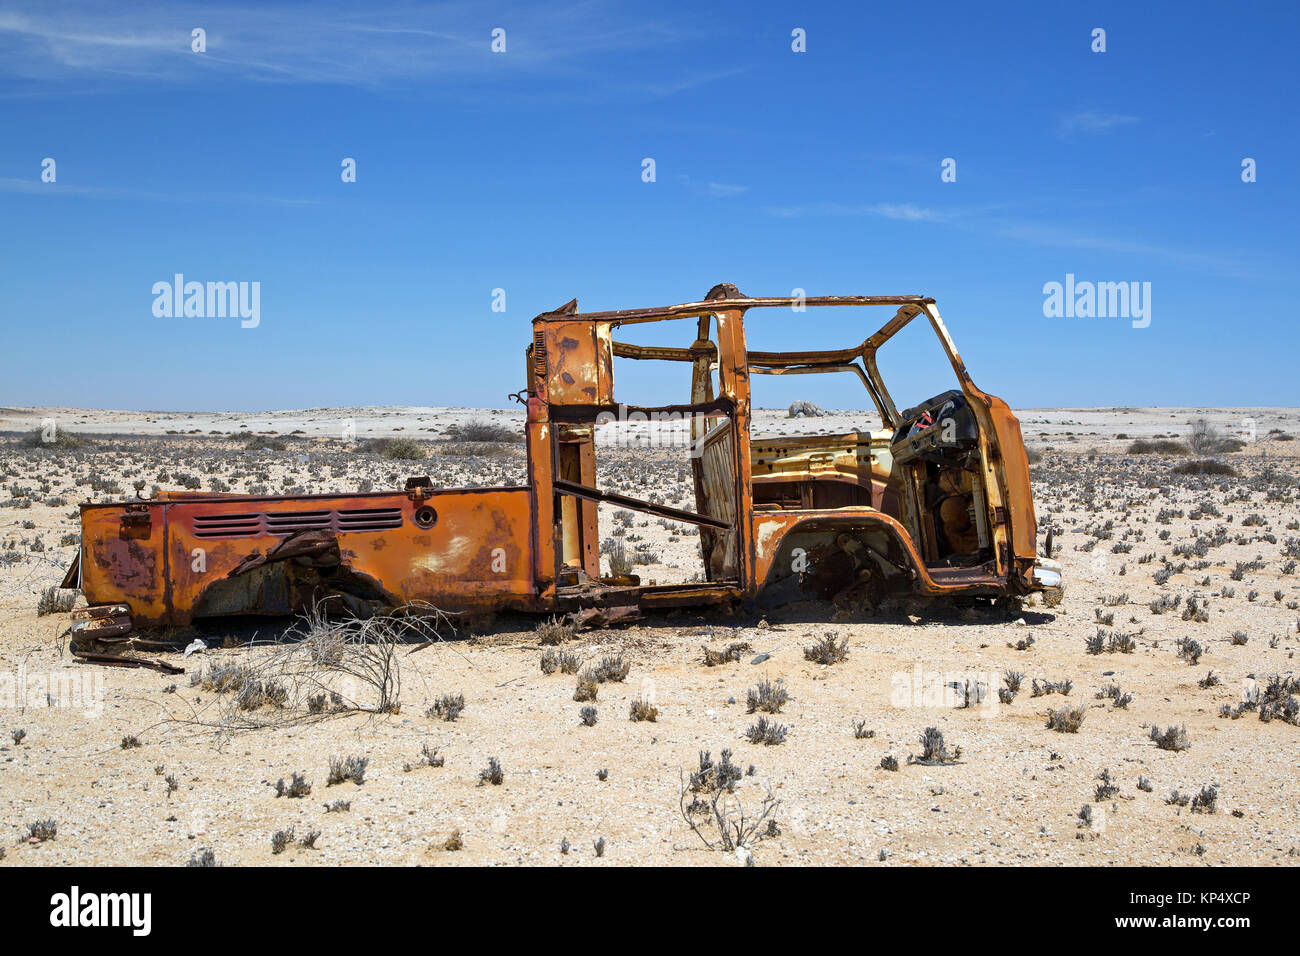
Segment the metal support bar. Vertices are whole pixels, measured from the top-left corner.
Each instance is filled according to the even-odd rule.
[[[552,483],[555,491],[562,494],[567,494],[588,500],[613,504],[633,510],[688,523],[724,530],[732,528],[730,523],[709,516],[656,504],[616,493],[602,491],[577,483],[555,478]]]

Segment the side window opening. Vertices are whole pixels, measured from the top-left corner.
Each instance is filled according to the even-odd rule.
[[[928,566],[937,567],[973,567],[991,558],[983,466],[980,455],[977,423],[952,365],[932,325],[922,313],[882,345],[876,353],[876,366],[900,416],[890,447],[902,492],[909,529]]]
[[[577,441],[567,455],[560,435],[560,478],[598,491],[604,500],[581,500],[573,494],[560,494],[564,567],[626,584],[671,585],[738,580],[736,517],[735,419],[718,399],[716,358],[693,360],[688,352],[696,342],[698,321],[691,318],[630,325],[613,330],[613,390],[616,409],[602,409],[589,424],[569,428]],[[670,349],[671,358],[635,354],[631,347]],[[684,542],[692,544],[693,559],[682,560]],[[595,546],[594,560],[586,549]]]

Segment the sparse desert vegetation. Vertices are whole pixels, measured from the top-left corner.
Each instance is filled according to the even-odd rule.
[[[203,623],[185,641],[200,640],[180,676],[71,663],[62,634],[79,595],[58,585],[79,544],[76,504],[176,488],[267,495],[400,488],[409,476],[429,474],[437,487],[524,481],[520,418],[478,410],[390,419],[391,429],[342,443],[335,421],[158,418],[152,434],[116,433],[87,414],[56,445],[33,440],[30,420],[0,436],[0,598],[11,625],[0,645],[0,674],[41,676],[40,692],[9,713],[0,797],[14,807],[2,865],[132,863],[179,865],[555,862],[737,865],[783,863],[1295,863],[1300,791],[1282,755],[1300,745],[1300,575],[1300,416],[1292,410],[1258,410],[1260,439],[1237,448],[1224,415],[1206,436],[1200,410],[1024,411],[1041,546],[1050,528],[1068,587],[1061,603],[895,600],[854,616],[800,604],[749,614],[670,612],[623,627],[576,627],[569,619],[510,616],[434,640],[331,621]],[[665,584],[699,574],[696,529],[601,504],[603,566]],[[689,504],[692,473],[678,456],[613,448],[598,461],[598,485],[675,507]],[[786,409],[758,411],[762,421],[833,431],[862,424],[842,413],[785,420]],[[1183,829],[1194,813],[1199,851],[1189,858]]]

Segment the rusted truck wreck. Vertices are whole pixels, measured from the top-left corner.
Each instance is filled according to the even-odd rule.
[[[518,610],[620,620],[658,609],[813,596],[851,607],[899,590],[928,595],[1023,595],[1036,591],[1060,594],[1060,566],[1039,553],[1027,458],[1018,422],[1004,401],[977,389],[949,338],[933,299],[917,295],[751,299],[724,283],[699,302],[642,310],[578,313],[576,300],[535,318],[526,357],[526,485],[443,489],[427,477],[413,477],[401,491],[283,497],[167,491],[150,500],[81,505],[82,550],[64,585],[80,587],[90,607],[76,613],[74,641],[124,640],[135,630],[231,614],[288,614],[326,596],[362,616],[424,602],[446,611]],[[872,432],[757,440],[751,436],[750,376],[843,373],[858,378],[884,426]],[[679,418],[689,427],[694,510],[643,500],[596,487],[601,422]],[[602,574],[600,503],[699,527],[700,564],[696,581],[645,585],[634,575]],[[835,307],[878,307],[887,320],[864,342],[844,349],[800,352],[753,352],[746,347],[745,316],[755,310],[798,310],[801,323]],[[956,376],[953,387],[900,412],[877,368],[877,352],[913,321],[930,325]],[[621,406],[615,396],[615,359],[688,365],[691,391],[681,404],[651,407]],[[615,339],[616,331],[645,323],[675,323],[681,346],[633,345]]]

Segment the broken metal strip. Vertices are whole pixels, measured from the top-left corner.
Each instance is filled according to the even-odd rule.
[[[60,587],[64,589],[80,589],[80,583],[81,551],[80,548],[74,557],[66,572]]]
[[[101,619],[130,614],[130,607],[123,603],[103,605],[93,605],[82,608],[73,609],[70,614],[70,619],[75,622]]]
[[[157,498],[149,499],[141,503],[151,508],[159,508],[169,505],[225,505],[243,503],[266,505],[284,504],[293,507],[304,501],[317,501],[333,499],[388,499],[407,496],[407,492],[402,490],[384,490],[365,492],[327,492],[296,495],[224,495],[220,496],[183,491],[163,490]],[[474,495],[486,492],[519,492],[528,490],[528,485],[504,485],[483,487],[440,487],[435,490],[437,496],[458,495]],[[82,512],[109,509],[121,510],[124,503],[117,501],[93,502],[86,501],[78,505]]]
[[[781,368],[797,366],[842,366],[861,357],[865,350],[865,345],[839,350],[793,352],[771,352],[747,351],[747,361],[752,366],[759,365]]]
[[[808,374],[850,371],[857,375],[869,394],[883,423],[888,424],[884,405],[874,386],[862,368],[853,362],[839,365],[829,365],[778,367],[763,367],[751,365],[749,371],[754,374],[778,375],[787,374]]]
[[[918,307],[935,302],[931,297],[913,294],[893,296],[847,296],[740,298],[717,299],[712,301],[687,303],[664,307],[584,313],[544,313],[537,316],[533,322],[582,320],[607,321],[623,324],[656,321],[672,318],[697,317],[714,313],[720,310],[745,310],[751,308],[790,308],[796,305],[812,307],[896,305]]]
[[[924,311],[919,305],[905,305],[900,307],[893,318],[882,327],[864,343],[863,348],[864,353],[876,350],[910,323],[913,319]],[[927,304],[931,304],[934,300],[927,300]]]
[[[711,416],[729,417],[734,410],[734,403],[727,398],[721,397],[708,402],[658,406],[610,405],[550,405],[548,411],[550,420],[556,423],[593,423],[602,415],[611,415],[616,420],[627,420],[627,416],[634,415],[645,416],[647,420],[652,416],[677,415],[685,416],[699,414]]]
[[[174,675],[185,674],[185,669],[160,660],[147,658],[123,657],[109,654],[81,651],[73,647],[72,654],[76,659],[87,663],[130,668],[144,668],[153,669],[165,674]]]
[[[650,360],[692,362],[702,355],[716,361],[716,349],[710,342],[708,348],[693,349],[663,346],[642,346],[613,340],[612,347],[614,357],[638,360]]]
[[[616,505],[632,510],[697,525],[701,525],[721,530],[731,529],[732,525],[725,521],[696,513],[657,504],[615,493],[603,491],[563,479],[554,479],[551,484],[556,492],[598,502]]]

